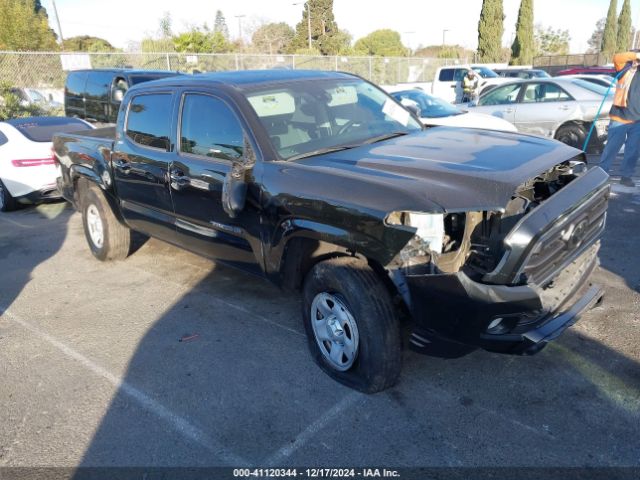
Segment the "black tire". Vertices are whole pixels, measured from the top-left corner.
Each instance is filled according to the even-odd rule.
[[[17,207],[17,203],[10,193],[0,178],[0,212],[7,212],[15,210]]]
[[[401,371],[402,359],[402,346],[400,328],[397,313],[388,290],[376,274],[364,261],[351,257],[341,257],[320,262],[314,266],[306,277],[303,288],[303,316],[309,347],[315,362],[330,376],[344,385],[366,393],[375,393],[393,386],[398,380]],[[312,307],[315,296],[325,293],[334,295],[341,300],[355,320],[359,340],[355,359],[348,370],[340,371],[333,366],[321,350],[312,325]]]
[[[97,187],[91,186],[83,190],[81,201],[81,208],[85,235],[91,251],[94,256],[101,261],[116,260],[123,260],[129,255],[131,247],[131,233],[130,229],[121,223],[113,212],[103,193]],[[102,242],[95,242],[90,231],[89,222],[89,218],[94,219],[96,214],[99,218],[102,228]]]
[[[578,149],[582,151],[587,134],[583,126],[575,124],[562,125],[557,131],[555,138],[563,143]]]

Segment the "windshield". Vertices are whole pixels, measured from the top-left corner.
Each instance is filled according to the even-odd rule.
[[[420,117],[425,118],[439,118],[462,114],[464,112],[453,105],[445,101],[417,90],[403,91],[390,94],[404,105],[409,105],[413,104],[420,109]]]
[[[35,102],[45,103],[46,101],[45,97],[36,90],[32,89],[27,89],[28,92],[30,96],[33,100]]]
[[[267,133],[274,148],[282,159],[322,153],[340,148],[349,148],[389,136],[395,136],[421,130],[422,126],[413,118],[409,112],[376,87],[360,79],[301,81],[267,89],[253,89],[245,91],[245,95]]]
[[[598,85],[588,81],[580,79],[574,79],[572,82],[576,85],[588,90],[601,96],[605,96],[609,90],[609,95],[614,95],[614,90],[601,85]]]
[[[498,78],[498,76],[495,72],[490,69],[486,67],[478,66],[473,66],[472,69],[478,73],[482,78]]]

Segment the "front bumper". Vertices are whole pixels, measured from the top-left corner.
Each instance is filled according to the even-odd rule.
[[[410,308],[414,321],[414,326],[410,339],[411,348],[421,353],[443,356],[458,356],[455,352],[465,353],[474,348],[481,348],[493,352],[524,355],[536,353],[579,319],[582,314],[600,301],[604,295],[600,287],[589,284],[589,277],[598,264],[597,255],[599,244],[595,244],[561,272],[552,284],[543,289],[533,285],[517,286],[493,285],[475,282],[462,272],[445,275],[406,276],[411,302]]]

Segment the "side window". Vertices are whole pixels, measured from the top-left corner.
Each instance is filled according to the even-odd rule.
[[[126,129],[126,135],[135,143],[145,146],[164,150],[168,150],[170,145],[170,136],[172,109],[172,94],[144,94],[133,97],[129,105]]]
[[[497,105],[512,104],[516,102],[521,85],[519,84],[515,84],[496,88],[492,90],[481,98],[478,103],[481,106],[490,106]]]
[[[66,86],[68,95],[77,96],[83,96],[86,82],[87,74],[86,72],[80,72],[76,73],[69,73],[67,79]]]
[[[440,72],[439,77],[439,81],[446,82],[453,81],[454,79],[454,70],[456,69],[450,68],[443,68]]]
[[[87,95],[102,100],[108,100],[110,92],[113,74],[108,72],[92,72],[88,74],[86,88]]]
[[[221,100],[211,96],[202,94],[187,94],[184,98],[182,113],[180,139],[180,152],[227,160],[231,160],[241,157],[243,153],[244,137],[242,128],[237,118],[231,109]]]
[[[526,86],[526,87],[522,103],[532,103],[551,102],[568,101],[573,98],[557,85],[550,83],[534,83]]]
[[[1,146],[5,145],[8,141],[8,139],[4,134],[4,133],[0,131],[0,146]]]
[[[467,74],[468,73],[468,69],[461,69],[459,68],[455,70],[454,79],[457,82],[462,81]]]

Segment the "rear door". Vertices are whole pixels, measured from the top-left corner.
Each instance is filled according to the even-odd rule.
[[[110,102],[111,86],[113,79],[113,72],[96,71],[88,73],[86,85],[86,119],[90,121],[108,123],[111,121],[110,114]]]
[[[178,133],[178,147],[170,166],[171,191],[175,213],[175,222],[180,243],[192,251],[233,264],[244,269],[260,272],[261,252],[259,238],[259,212],[249,204],[237,217],[231,218],[222,208],[222,191],[225,178],[231,171],[232,161],[240,159],[245,153],[245,131],[239,116],[230,103],[219,96],[208,92],[184,91],[180,103]]]
[[[121,203],[121,210],[127,221],[132,227],[150,235],[170,241],[175,241],[175,234],[173,210],[169,188],[169,164],[175,141],[172,135],[175,123],[174,102],[175,96],[172,92],[154,91],[133,96],[128,102],[123,129],[118,129],[112,160],[116,190]]]
[[[556,128],[567,121],[576,118],[576,111],[579,107],[576,101],[566,91],[556,84],[551,82],[529,82],[523,85],[515,117],[514,123],[520,132],[553,138]]]
[[[69,72],[65,86],[65,115],[69,117],[74,117],[85,118],[85,89],[87,77],[87,71],[81,71],[77,72]]]

